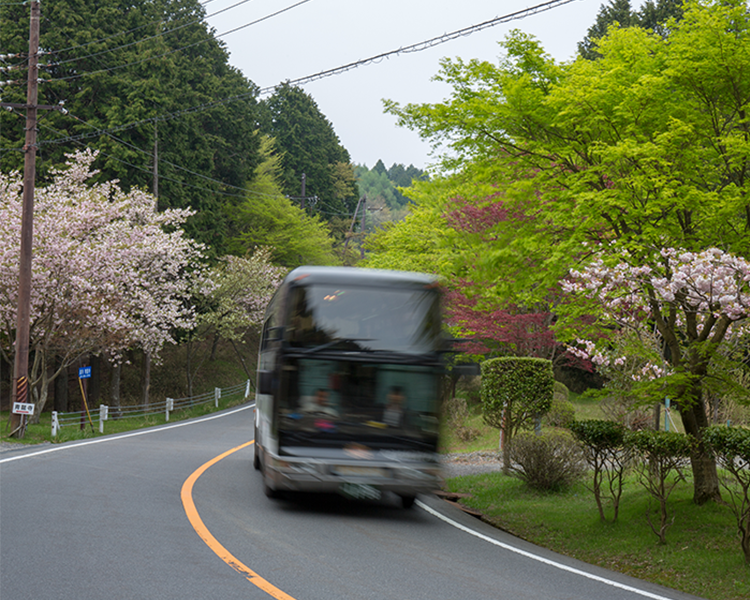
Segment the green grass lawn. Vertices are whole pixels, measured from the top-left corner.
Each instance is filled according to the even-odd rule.
[[[51,434],[51,416],[49,412],[42,413],[39,424],[29,424],[23,439],[8,436],[9,411],[3,411],[0,415],[0,441],[28,444],[37,444],[45,442],[59,443],[63,442],[97,437],[166,424],[166,415],[163,411],[145,416],[117,419],[110,418],[104,422],[104,434],[99,434],[98,408],[91,412],[92,424],[86,416],[83,428],[77,423],[62,427],[54,439]],[[169,423],[198,417],[241,404],[245,402],[244,390],[235,394],[227,395],[220,398],[218,410],[212,401],[195,406],[170,412]]]
[[[591,493],[582,482],[563,493],[545,494],[532,491],[518,478],[492,473],[451,479],[445,484],[449,491],[472,494],[462,502],[482,513],[487,522],[526,540],[580,560],[712,600],[737,600],[750,598],[750,567],[745,565],[732,514],[726,507],[713,503],[697,507],[692,501],[692,487],[689,481],[679,487],[671,496],[669,506],[675,522],[667,532],[667,545],[660,545],[646,518],[647,511],[656,507],[636,481],[630,481],[621,501],[621,512],[617,522],[601,522]]]
[[[447,490],[471,495],[463,503],[485,515],[486,521],[528,541],[583,561],[712,600],[747,600],[750,596],[750,566],[745,564],[733,515],[728,507],[712,503],[699,507],[692,502],[692,483],[689,478],[676,489],[669,501],[670,518],[674,515],[674,523],[667,532],[667,545],[660,545],[646,518],[647,510],[656,508],[643,487],[633,478],[628,480],[623,497],[618,522],[600,521],[593,495],[583,481],[562,493],[544,494],[531,490],[519,479],[499,472],[451,479],[446,482]],[[475,409],[465,424],[480,431],[472,442],[464,442],[445,426],[442,452],[465,452],[497,449],[498,431],[483,425],[481,417]],[[573,397],[578,419],[604,418],[595,400]]]

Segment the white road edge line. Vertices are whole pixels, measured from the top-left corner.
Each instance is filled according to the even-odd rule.
[[[670,598],[652,593],[583,571],[520,549],[492,538],[459,523],[421,502],[417,499],[416,504],[422,509],[452,526],[458,529],[485,541],[525,557],[568,572],[627,591],[655,600],[671,600]]]
[[[31,453],[0,459],[0,464],[6,463],[39,456],[68,449],[113,441],[150,434],[170,429],[193,425],[199,423],[231,415],[241,411],[246,410],[255,406],[255,402],[238,408],[229,412],[211,415],[193,420],[185,421],[163,426],[139,430],[117,436],[97,438],[66,445],[61,445]]]
[[[648,592],[598,576],[586,572],[517,548],[494,539],[455,521],[417,500],[416,504],[422,509],[450,525],[458,529],[494,545],[531,559],[568,572],[655,600],[672,600],[666,597]],[[195,424],[228,416],[255,407],[254,402],[234,410],[197,419],[154,428],[150,428],[116,436],[99,438],[46,449],[31,453],[0,459],[1,464],[48,454],[68,449],[130,438]]]

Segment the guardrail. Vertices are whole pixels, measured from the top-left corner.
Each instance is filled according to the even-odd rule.
[[[224,396],[232,395],[244,391],[244,397],[249,398],[251,390],[251,383],[248,379],[246,382],[225,388],[215,388],[213,392],[209,392],[199,395],[180,399],[166,398],[164,402],[150,403],[148,407],[137,406],[133,407],[121,407],[117,410],[116,419],[143,417],[154,414],[164,413],[168,422],[170,413],[181,409],[193,407],[213,402],[218,409],[220,399]],[[56,437],[61,428],[73,425],[81,426],[85,417],[81,411],[71,412],[64,412],[52,411],[52,437]],[[110,418],[110,406],[101,404],[98,409],[98,414],[95,408],[92,415],[98,416],[99,432],[104,434],[104,422]],[[93,425],[94,420],[90,412],[87,416],[89,422]]]

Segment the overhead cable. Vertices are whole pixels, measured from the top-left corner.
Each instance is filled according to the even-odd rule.
[[[353,62],[342,66],[326,70],[310,75],[285,81],[292,85],[300,85],[343,73],[388,57],[406,53],[412,53],[422,51],[458,38],[501,24],[514,20],[519,20],[572,2],[575,0],[550,0],[541,4],[505,15],[424,41]],[[196,112],[234,101],[252,98],[271,94],[277,86],[274,85],[244,93],[227,97],[177,111],[103,130],[43,142],[39,144],[58,144],[93,137],[110,132],[123,131],[143,124],[174,119],[189,113]]]

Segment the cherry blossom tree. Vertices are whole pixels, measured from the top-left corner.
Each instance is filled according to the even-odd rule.
[[[722,375],[712,368],[723,345],[733,337],[748,335],[750,313],[750,261],[717,248],[694,252],[666,247],[651,260],[634,265],[626,251],[619,261],[605,261],[598,254],[584,269],[572,271],[562,287],[566,292],[583,298],[578,307],[598,316],[598,322],[592,324],[597,330],[630,331],[638,334],[652,326],[661,342],[660,351],[655,352],[645,339],[640,351],[641,367],[631,373],[646,400],[659,401],[668,396],[674,400],[687,432],[700,441],[703,429],[709,425],[703,390],[708,379]],[[620,354],[607,337],[598,340],[580,339],[577,353],[598,365],[611,366],[625,365],[635,350],[631,345],[629,355]],[[716,467],[709,452],[701,444],[692,457],[693,471],[706,472]]]
[[[213,333],[215,343],[220,339],[229,340],[249,379],[253,376],[238,345],[244,344],[251,332],[260,333],[265,309],[288,269],[273,265],[271,258],[273,250],[266,246],[255,250],[251,255],[244,257],[230,255],[223,258],[218,265],[211,270],[210,278],[215,286],[207,295],[199,295],[198,303],[198,326],[188,334],[186,341],[188,396],[192,395],[193,369],[197,370],[200,365],[193,365],[193,355],[197,349],[195,342],[205,338]]]
[[[88,181],[98,173],[92,167],[97,155],[89,150],[69,155],[67,165],[53,172],[51,183],[36,189],[33,254],[30,336],[30,353],[33,357],[29,373],[37,419],[46,402],[48,385],[68,366],[87,353],[106,353],[116,358],[126,349],[137,346],[156,358],[165,343],[173,342],[172,332],[175,328],[190,329],[195,325],[194,309],[187,301],[196,286],[211,289],[201,261],[203,247],[185,236],[180,227],[191,213],[185,210],[157,211],[155,197],[138,189],[125,193],[115,181],[92,184]],[[0,352],[11,363],[14,351],[19,264],[22,184],[20,174],[14,173],[0,175]]]

